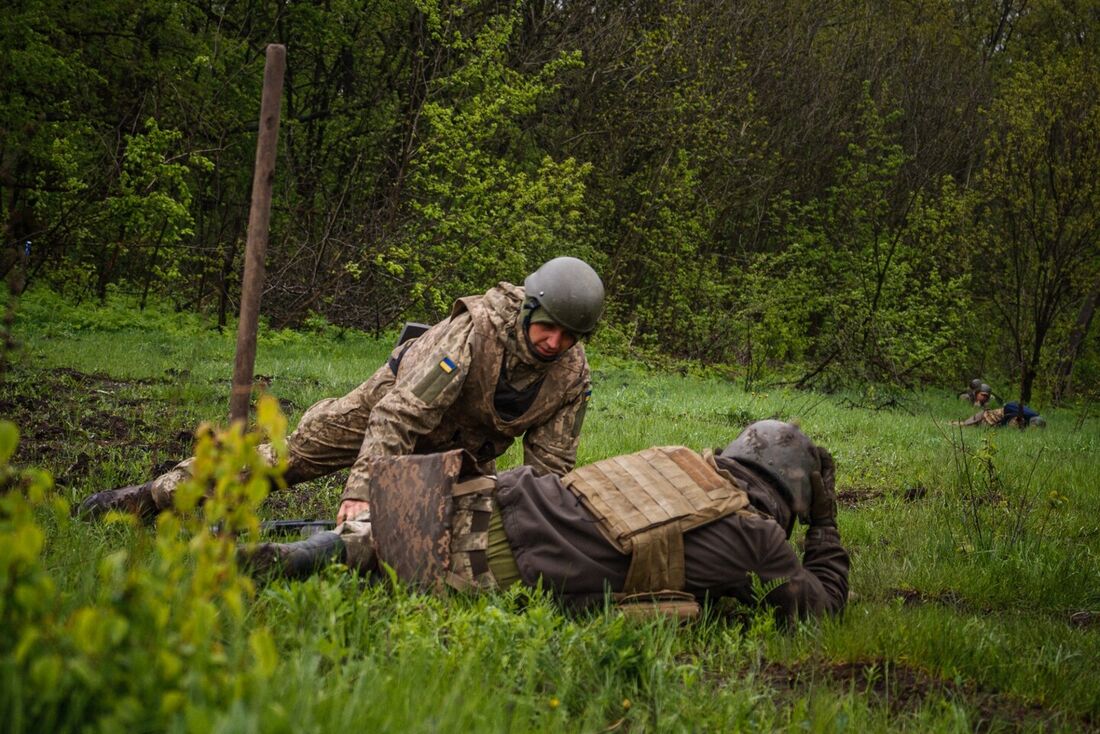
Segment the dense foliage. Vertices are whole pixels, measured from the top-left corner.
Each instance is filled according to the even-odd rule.
[[[1095,0],[860,0],[856,2],[543,2],[539,0],[329,0],[323,3],[96,0],[91,4],[14,0],[0,9],[0,199],[5,269],[18,289],[29,280],[103,299],[115,288],[217,313],[223,324],[238,295],[265,44],[279,41],[289,50],[264,310],[279,324],[297,324],[317,313],[334,323],[378,330],[404,317],[440,318],[452,298],[522,274],[550,256],[569,252],[591,260],[605,277],[612,299],[605,330],[613,343],[732,366],[748,385],[778,372],[802,384],[835,385],[855,378],[906,384],[958,381],[978,371],[1014,379],[1013,397],[1078,395],[1100,383],[1100,349],[1090,325],[1100,290],[1100,41],[1100,7]]]

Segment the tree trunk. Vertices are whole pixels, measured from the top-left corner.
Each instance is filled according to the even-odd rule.
[[[1083,302],[1074,326],[1070,334],[1069,340],[1056,372],[1053,393],[1054,402],[1058,403],[1070,392],[1070,379],[1075,361],[1080,355],[1081,350],[1089,331],[1098,300],[1100,300],[1100,280],[1099,278]]]
[[[1030,365],[1023,371],[1019,401],[1022,406],[1030,402],[1033,385],[1037,373],[1034,366]]]
[[[233,265],[237,248],[237,241],[235,237],[225,248],[220,277],[219,294],[218,319],[217,325],[219,331],[223,330],[227,323],[227,317],[229,298],[229,283],[233,270]]]

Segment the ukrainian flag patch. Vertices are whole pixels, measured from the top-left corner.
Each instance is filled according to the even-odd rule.
[[[444,354],[441,359],[422,376],[413,389],[413,394],[429,405],[434,402],[459,371],[457,363]]]

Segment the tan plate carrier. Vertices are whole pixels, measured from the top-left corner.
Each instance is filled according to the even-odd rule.
[[[685,586],[683,533],[733,513],[752,514],[747,493],[728,472],[719,469],[710,450],[701,454],[681,446],[653,448],[588,464],[569,473],[562,480],[596,518],[603,534],[621,552],[632,556],[623,594],[682,590]]]

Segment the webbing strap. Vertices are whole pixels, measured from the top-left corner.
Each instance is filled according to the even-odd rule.
[[[468,494],[456,500],[453,517],[453,534],[450,540],[450,569],[444,580],[448,585],[458,590],[491,589],[497,586],[488,563],[488,534],[492,511],[491,498],[486,495]]]
[[[671,522],[639,533],[633,537],[633,549],[631,561],[624,584],[623,592],[628,594],[659,589],[682,590],[685,584],[685,564],[683,534],[678,522]]]
[[[479,476],[455,484],[452,490],[452,496],[457,497],[472,494],[490,492],[496,488],[496,476]]]

